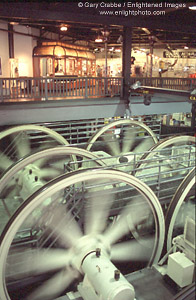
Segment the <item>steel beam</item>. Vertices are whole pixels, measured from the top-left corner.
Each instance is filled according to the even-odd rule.
[[[134,94],[131,94],[130,99],[129,108],[130,106],[131,115],[141,115],[162,114],[183,113],[190,113],[192,108],[192,104],[188,102],[189,98],[189,93],[185,91],[179,92],[181,91],[176,91],[176,94],[171,94],[167,92],[163,93],[156,93],[156,92],[151,95],[151,102],[148,106],[144,104],[144,99],[145,95],[143,96]]]
[[[125,102],[118,97],[113,98],[91,99],[83,99],[63,100],[57,101],[53,100],[44,102],[44,101],[25,102],[11,103],[0,103],[0,126],[9,125],[26,124],[44,122],[66,121],[73,120],[80,120],[100,118],[105,118],[119,116],[124,116],[126,108]]]

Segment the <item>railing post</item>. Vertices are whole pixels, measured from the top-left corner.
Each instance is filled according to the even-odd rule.
[[[195,89],[196,87],[196,78],[193,78],[193,89]]]
[[[88,79],[86,76],[85,81],[85,98],[88,98]]]
[[[120,81],[121,86],[120,89],[120,96],[122,99],[123,93],[123,78],[121,78]],[[119,85],[119,80],[118,83]]]
[[[1,100],[3,103],[3,79],[0,79],[0,92]]]
[[[190,84],[189,83],[190,90],[191,92],[193,88],[192,87],[192,78],[189,78]]]
[[[104,96],[107,96],[108,92],[108,80],[106,76],[104,79]]]
[[[160,87],[163,88],[163,78],[161,76],[160,81]]]
[[[47,82],[47,78],[45,78],[45,100],[48,100],[48,89]]]

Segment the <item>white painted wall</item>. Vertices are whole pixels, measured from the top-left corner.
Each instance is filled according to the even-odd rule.
[[[33,48],[37,45],[37,41],[36,38],[19,34],[14,33],[14,55],[17,60],[18,58],[18,62],[19,76],[33,76],[33,59],[32,61]],[[8,36],[8,32],[5,32],[0,30],[0,54],[1,60],[2,74],[0,77],[10,77],[9,51]],[[27,34],[31,34],[37,36],[39,36],[39,30],[28,27],[18,25],[14,25],[13,28],[15,31]],[[8,25],[5,23],[0,23],[0,28],[8,30]]]
[[[0,52],[1,64],[2,74],[0,74],[0,77],[9,77],[9,55],[8,40],[8,36],[7,32],[1,31],[0,29]],[[5,23],[0,23],[0,28],[2,29],[6,29],[7,31],[7,24]]]
[[[32,58],[33,46],[32,37],[25,36],[17,34],[14,34],[14,54],[16,59],[18,59],[18,64],[19,76],[28,76],[32,77],[33,75],[33,65]],[[14,25],[14,30],[20,32],[27,34],[31,34],[31,29],[29,26],[28,28],[23,26],[16,25],[15,27]]]

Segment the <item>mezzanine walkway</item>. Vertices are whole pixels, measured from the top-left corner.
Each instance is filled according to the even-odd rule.
[[[159,114],[170,114],[174,112],[191,112],[191,103],[188,103],[188,95],[196,86],[196,79],[188,78],[130,78],[130,86],[139,80],[142,86],[157,89],[155,88],[167,89],[167,93],[153,93],[152,102],[150,105],[144,105],[144,95],[131,95],[129,100],[122,100],[123,82],[123,78],[100,78],[96,77],[88,78],[0,78],[0,126],[8,125],[23,124],[42,122],[65,121],[70,120],[104,118],[119,116],[124,116],[127,112],[132,115]]]

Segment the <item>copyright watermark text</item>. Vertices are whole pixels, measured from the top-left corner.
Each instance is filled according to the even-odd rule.
[[[181,8],[185,8],[187,4],[183,3],[178,3],[160,2],[156,3],[142,2],[120,2],[122,3],[116,2],[97,2],[82,1],[78,2],[78,7],[81,8],[91,9],[95,9],[99,10],[99,14],[101,15],[116,16],[137,16],[142,15],[140,16],[155,15],[163,15],[165,14],[165,10],[169,8],[174,8],[176,9]]]

